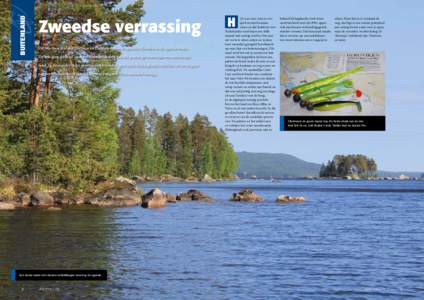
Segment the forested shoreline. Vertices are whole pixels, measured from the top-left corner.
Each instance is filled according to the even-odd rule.
[[[161,115],[153,109],[146,108],[137,112],[130,108],[117,107],[119,92],[115,85],[119,77],[116,63],[120,53],[115,46],[131,47],[135,44],[134,36],[125,32],[106,35],[74,34],[48,34],[36,32],[37,57],[34,61],[20,62],[10,62],[9,35],[10,25],[9,0],[0,14],[1,33],[0,58],[1,67],[0,82],[0,179],[12,178],[28,182],[59,186],[69,189],[83,191],[96,183],[118,175],[133,176],[157,176],[168,174],[185,178],[193,177],[200,178],[206,174],[220,179],[231,175],[237,170],[237,157],[225,134],[212,125],[206,117],[198,114],[191,120],[181,114],[175,118],[169,113]],[[87,6],[85,1],[77,0],[70,6],[59,1],[36,1],[36,19],[49,19],[60,23],[63,18],[77,22],[90,18],[94,21],[109,22],[137,22],[144,15],[143,1],[136,1],[124,8],[118,8],[119,1],[93,1],[92,5]]]
[[[151,110],[146,107],[136,113],[133,109],[119,107],[119,126],[118,130],[119,140],[119,158],[120,173],[129,176],[139,175],[150,176],[158,176],[166,174],[183,178],[201,178],[208,175],[214,178],[227,178],[233,175],[238,167],[238,160],[237,156],[223,131],[218,129],[211,124],[206,116],[196,114],[191,121],[185,116],[180,114],[174,119],[170,112],[160,116],[155,109]]]

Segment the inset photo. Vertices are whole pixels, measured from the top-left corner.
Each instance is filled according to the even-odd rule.
[[[280,108],[281,116],[385,116],[385,110],[384,52],[280,52]]]

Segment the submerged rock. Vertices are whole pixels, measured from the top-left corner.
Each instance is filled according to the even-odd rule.
[[[143,208],[161,208],[166,207],[167,199],[167,194],[163,192],[160,189],[156,188],[150,191],[142,197],[142,204],[141,204]]]
[[[214,200],[213,198],[202,192],[198,190],[192,189],[191,189],[186,192],[178,194],[177,199],[179,201],[196,201],[213,202]]]
[[[172,194],[168,193],[166,193],[167,202],[172,203],[176,203],[177,201],[176,196]]]
[[[303,197],[291,197],[287,195],[281,195],[277,197],[276,202],[281,203],[299,202],[304,202],[305,200],[305,198]]]
[[[249,189],[244,189],[237,193],[234,193],[231,199],[229,200],[234,201],[238,201],[257,202],[261,201],[264,199],[262,197],[256,194],[256,193]]]
[[[12,210],[16,209],[16,205],[12,203],[8,202],[0,202],[0,210]]]

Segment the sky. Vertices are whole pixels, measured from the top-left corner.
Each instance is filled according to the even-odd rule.
[[[424,50],[423,30],[424,26],[424,2],[419,0],[402,1],[396,0],[377,1],[357,0],[338,2],[331,0],[311,1],[264,0],[260,2],[252,0],[224,0],[206,1],[184,0],[145,0],[146,15],[141,20],[145,22],[173,22],[177,20],[202,23],[202,36],[198,38],[179,34],[137,34],[137,47],[174,47],[191,48],[192,63],[201,65],[199,70],[173,70],[161,71],[158,78],[121,77],[118,85],[121,89],[121,94],[118,100],[120,104],[138,109],[144,106],[155,108],[161,113],[170,112],[174,115],[181,113],[191,117],[198,112],[207,115],[214,125],[224,128],[224,16],[229,15],[274,17],[277,21],[280,16],[310,16],[327,17],[330,22],[335,17],[381,17],[386,23],[384,38],[340,43],[282,43],[275,41],[276,48],[282,51],[385,51],[386,109],[386,132],[295,132],[279,131],[279,88],[272,101],[277,108],[273,133],[228,133],[229,140],[237,151],[288,153],[308,161],[320,163],[329,160],[336,154],[362,153],[376,159],[380,170],[403,171],[424,171],[424,117],[424,61],[422,57]],[[124,5],[134,1],[123,0]],[[278,62],[279,51],[275,53]]]

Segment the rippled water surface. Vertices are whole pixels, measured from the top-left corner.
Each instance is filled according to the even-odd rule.
[[[184,202],[170,205],[165,209],[147,210],[139,207],[110,209],[104,208],[71,208],[56,212],[34,209],[0,212],[0,299],[273,299],[391,299],[410,298],[424,299],[424,182],[299,181],[269,182],[258,181],[203,184],[151,184],[143,186],[145,190],[158,186],[164,191],[176,193],[195,187],[217,199],[215,203]],[[23,269],[108,269],[109,281],[97,283],[73,282],[12,282],[7,279],[11,268]],[[266,199],[263,203],[235,203],[227,201],[231,194],[245,187],[252,188]],[[306,197],[306,203],[277,204],[274,199],[281,194]]]

